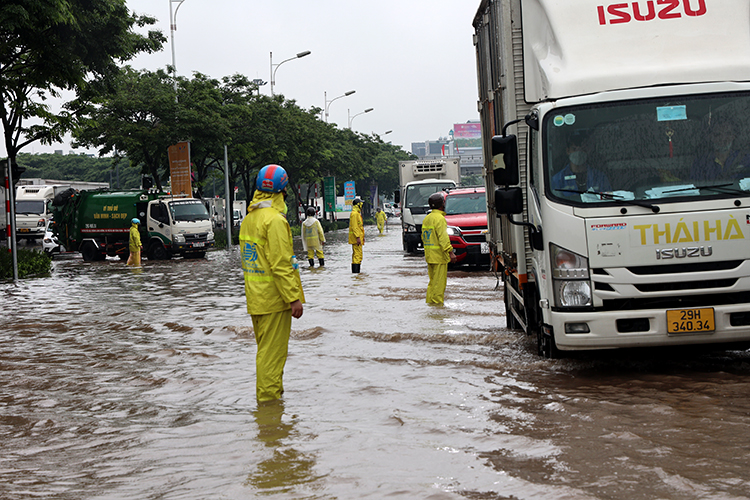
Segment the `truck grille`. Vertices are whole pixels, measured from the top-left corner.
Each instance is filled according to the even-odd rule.
[[[486,242],[486,238],[484,234],[479,234],[481,235],[464,235],[464,240],[469,243],[482,243]]]
[[[195,234],[186,234],[185,237],[186,242],[196,242],[207,241],[207,233],[197,233]]]
[[[656,266],[636,266],[628,268],[593,268],[591,278],[594,286],[595,306],[610,310],[627,310],[657,308],[697,307],[739,303],[750,300],[750,263],[740,260]]]

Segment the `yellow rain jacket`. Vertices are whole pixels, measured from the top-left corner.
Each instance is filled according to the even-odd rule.
[[[376,220],[377,226],[380,232],[382,232],[384,226],[387,219],[387,215],[382,211],[378,212],[377,213]]]
[[[349,229],[348,244],[357,245],[357,237],[359,237],[362,245],[364,245],[365,238],[364,231],[363,220],[361,214],[361,205],[353,205],[351,215],[350,213]]]
[[[447,230],[447,223],[445,219],[445,211],[434,209],[424,218],[422,226],[422,240],[425,253],[425,259],[428,264],[445,264],[450,263],[450,253],[453,249]]]
[[[293,250],[293,242],[290,228],[285,216],[286,206],[282,194],[256,191],[248,209],[248,213],[241,224],[240,241],[248,313],[252,315],[263,315],[290,309],[290,303],[299,300],[304,303],[305,299],[298,270],[294,266],[296,259]]]
[[[315,251],[322,251],[322,243],[326,241],[321,223],[313,216],[310,216],[305,219],[302,225],[302,235],[303,249],[306,251],[314,250]]]
[[[141,249],[141,241],[139,229],[137,224],[133,223],[130,228],[129,243],[129,252],[139,252]]]

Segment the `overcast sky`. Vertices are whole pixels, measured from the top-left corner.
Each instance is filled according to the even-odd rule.
[[[249,0],[185,0],[181,5],[175,0],[171,7],[177,10],[175,40],[177,74],[185,76],[200,72],[216,78],[239,73],[268,82],[270,78],[270,52],[275,65],[308,49],[311,55],[283,63],[276,71],[274,93],[293,99],[303,108],[325,107],[325,92],[329,101],[353,89],[355,94],[338,99],[329,106],[329,121],[346,129],[349,117],[373,107],[371,112],[355,116],[351,128],[359,132],[380,134],[383,139],[410,149],[411,143],[448,136],[453,124],[478,119],[475,62],[471,23],[479,4],[479,0],[380,0],[376,1],[320,0],[255,1]],[[137,69],[162,69],[172,62],[169,21],[170,0],[127,0],[128,7],[137,13],[150,15],[158,19],[157,26],[169,40],[163,51],[134,59],[130,64]],[[22,152],[48,152],[61,148],[68,152],[69,146],[42,146],[37,143]],[[265,84],[260,93],[270,94],[270,84]]]

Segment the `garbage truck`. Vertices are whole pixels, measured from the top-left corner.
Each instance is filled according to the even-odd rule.
[[[207,210],[201,200],[187,197],[175,197],[152,189],[121,191],[79,191],[69,189],[56,195],[52,202],[54,222],[53,231],[62,246],[71,251],[79,251],[86,261],[102,260],[107,256],[116,256],[124,260],[129,256],[129,232],[133,218],[139,219],[143,252],[149,260],[169,259],[173,256],[182,256],[186,258],[202,258],[215,244],[211,221]]]
[[[594,0],[482,0],[473,21],[489,221],[488,241],[494,266],[503,280],[508,327],[535,336],[539,354],[550,357],[565,351],[684,345],[746,346],[750,336],[750,49],[750,1],[669,0],[625,2]]]
[[[422,248],[421,231],[422,222],[430,209],[428,203],[429,196],[438,191],[455,187],[460,183],[460,157],[444,157],[444,158],[400,161],[399,166],[399,190],[394,193],[395,202],[401,204],[402,241],[404,250],[408,253],[413,253]]]

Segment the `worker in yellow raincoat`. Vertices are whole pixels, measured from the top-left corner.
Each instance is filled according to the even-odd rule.
[[[314,257],[318,257],[320,267],[324,267],[324,254],[322,250],[322,246],[326,241],[321,223],[316,219],[316,209],[312,206],[307,208],[306,213],[306,217],[302,224],[302,236],[303,250],[307,251],[308,262],[311,268],[314,267]]]
[[[352,245],[352,273],[359,273],[361,269],[361,263],[363,259],[364,231],[363,221],[361,213],[362,201],[358,196],[352,202],[352,211],[350,215],[349,228],[348,243]]]
[[[259,403],[281,398],[283,391],[283,373],[287,357],[292,317],[299,318],[303,313],[304,296],[292,243],[292,234],[286,218],[285,189],[288,183],[287,172],[279,165],[267,165],[260,170],[256,182],[256,191],[240,229],[240,244],[248,313],[251,315],[257,347],[256,364],[256,396]]]
[[[377,228],[378,228],[380,234],[382,234],[387,220],[387,216],[384,211],[380,208],[377,208],[376,219]]]
[[[140,223],[139,219],[133,218],[131,221],[131,225],[129,235],[129,256],[127,262],[127,266],[141,267],[141,252],[142,248],[140,234],[138,227]]]
[[[456,258],[447,230],[447,223],[445,219],[445,197],[443,192],[438,192],[431,195],[427,201],[432,211],[424,218],[422,226],[422,239],[428,270],[429,282],[426,295],[426,303],[431,304],[443,305],[444,301],[444,294],[447,283],[447,271],[448,263],[456,263]]]

